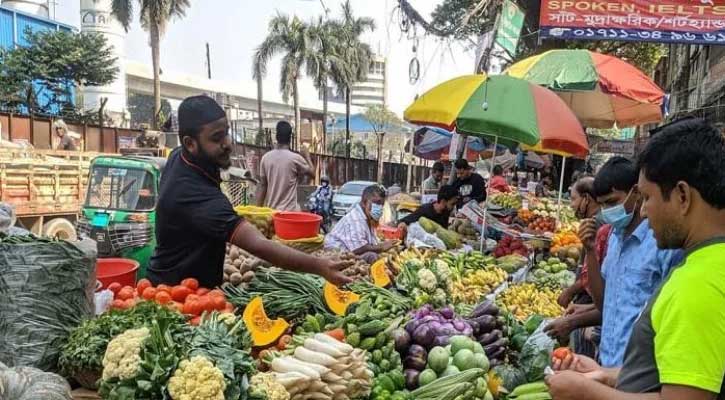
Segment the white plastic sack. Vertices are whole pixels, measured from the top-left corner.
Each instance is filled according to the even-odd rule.
[[[408,231],[406,239],[406,245],[409,247],[421,247],[416,245],[416,243],[423,243],[428,246],[441,250],[446,250],[446,244],[436,236],[428,233],[417,222],[408,226]]]

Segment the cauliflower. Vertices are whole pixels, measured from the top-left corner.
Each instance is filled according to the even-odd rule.
[[[168,389],[171,399],[176,400],[224,400],[224,392],[226,388],[226,383],[223,373],[206,358],[202,356],[195,356],[190,359],[181,361],[177,369],[169,380],[168,385]]]
[[[428,292],[434,292],[438,284],[435,274],[431,270],[423,268],[417,272],[418,284],[421,288]]]
[[[438,288],[433,295],[433,301],[438,304],[446,304],[447,302],[447,296],[446,292],[442,289]]]
[[[103,368],[103,372],[102,376],[105,381],[111,378],[127,379],[137,375],[141,358],[140,354],[143,346],[150,333],[148,328],[140,328],[127,330],[110,341],[108,345],[102,361]]]
[[[444,261],[440,259],[436,259],[435,262],[435,267],[437,271],[438,275],[438,276],[442,281],[446,282],[450,280],[451,275],[451,271],[447,263]]]
[[[274,400],[289,400],[290,396],[285,387],[275,379],[273,375],[269,373],[260,373],[251,377],[250,386],[250,397],[257,399]]]
[[[237,317],[232,313],[228,313],[224,312],[226,313],[220,313],[218,317],[218,320],[224,323],[227,327],[231,327],[235,325],[237,322]]]

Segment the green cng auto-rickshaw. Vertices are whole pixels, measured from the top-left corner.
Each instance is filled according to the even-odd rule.
[[[92,160],[86,197],[78,223],[78,233],[97,241],[98,258],[117,257],[132,259],[139,262],[138,279],[145,277],[150,258],[156,245],[155,233],[156,206],[160,177],[167,159],[157,157],[143,156],[100,156]]]

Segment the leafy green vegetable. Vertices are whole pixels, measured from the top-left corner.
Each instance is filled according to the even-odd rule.
[[[152,320],[167,320],[175,324],[185,324],[185,317],[177,312],[152,302],[141,302],[132,308],[123,310],[112,310],[103,314],[96,318],[87,320],[71,331],[67,343],[62,347],[59,362],[62,372],[68,376],[72,376],[85,371],[102,371],[102,361],[107,346],[111,339],[127,330],[144,326],[149,326]]]

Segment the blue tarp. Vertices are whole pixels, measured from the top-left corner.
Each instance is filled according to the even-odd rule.
[[[350,128],[351,132],[356,133],[369,133],[374,132],[373,126],[371,122],[362,114],[355,114],[350,116]],[[341,119],[336,121],[335,124],[327,124],[327,132],[330,133],[333,129],[338,132],[346,130],[346,118]],[[387,126],[383,127],[383,131],[388,132],[392,129],[398,127],[391,126]]]

